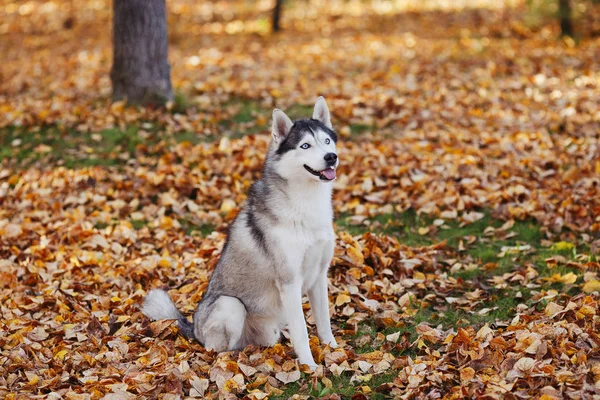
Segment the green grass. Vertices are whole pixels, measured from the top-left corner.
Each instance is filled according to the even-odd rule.
[[[327,375],[327,378],[331,380],[331,387],[327,387],[321,382],[317,382],[315,386],[310,386],[310,382],[303,387],[297,382],[289,384],[282,388],[283,392],[281,395],[268,397],[271,399],[288,399],[296,394],[301,395],[310,396],[310,398],[321,398],[329,395],[336,394],[343,399],[351,399],[354,394],[358,393],[362,393],[361,386],[367,386],[371,388],[372,392],[366,396],[372,400],[378,400],[390,398],[384,394],[375,392],[375,389],[383,384],[390,382],[397,376],[397,373],[388,373],[373,375],[369,381],[351,383],[349,380],[351,373],[344,373],[339,376]],[[300,381],[305,382],[309,381],[304,373]]]
[[[351,235],[361,235],[367,232],[381,233],[397,237],[400,243],[410,246],[426,246],[433,243],[433,239],[424,235],[418,234],[418,228],[427,226],[427,219],[417,215],[415,211],[411,209],[403,213],[385,214],[375,216],[366,220],[366,224],[355,225],[350,223],[350,214],[342,214],[336,220],[337,229],[348,231]]]
[[[214,231],[217,228],[211,224],[204,224],[196,222],[186,218],[177,219],[181,225],[181,227],[188,235],[192,235],[195,231],[199,233],[203,236],[206,236]]]
[[[354,136],[354,137],[369,133],[371,133],[375,132],[375,126],[373,125],[357,124],[352,124],[350,125],[351,135]]]
[[[341,214],[336,221],[337,230],[345,230],[355,236],[370,232],[395,236],[399,243],[415,247],[446,241],[445,256],[459,260],[463,264],[475,264],[476,268],[469,270],[447,271],[449,277],[457,280],[452,290],[446,296],[459,298],[477,288],[484,290],[483,300],[471,309],[456,303],[437,302],[433,304],[427,301],[412,304],[410,308],[417,311],[413,315],[400,322],[400,327],[378,327],[371,318],[359,325],[357,333],[346,337],[357,353],[371,352],[382,346],[372,344],[379,332],[385,335],[398,332],[406,336],[410,344],[417,339],[416,327],[424,321],[435,327],[440,325],[444,330],[470,326],[478,329],[485,324],[492,326],[500,322],[509,322],[516,314],[516,307],[521,304],[541,310],[545,307],[544,301],[534,301],[534,295],[541,290],[556,289],[573,295],[579,291],[578,285],[552,282],[548,279],[556,274],[563,276],[571,272],[577,276],[577,283],[581,283],[583,272],[566,264],[559,265],[551,268],[545,260],[554,256],[564,257],[568,261],[589,253],[590,248],[564,243],[550,247],[541,246],[545,235],[534,220],[515,221],[514,225],[498,237],[486,232],[488,227],[500,228],[505,222],[493,218],[490,212],[484,211],[484,217],[476,222],[464,225],[454,221],[446,221],[442,227],[436,228],[432,225],[434,218],[419,216],[412,209],[402,213],[387,214],[369,218],[365,224],[352,225],[348,214]],[[534,281],[540,286],[534,289],[518,285],[510,285],[503,289],[495,289],[490,280],[494,276],[526,269],[528,265],[533,267],[539,275]],[[418,349],[408,348],[399,351],[392,349],[394,355],[418,355]],[[518,252],[503,251],[503,248],[530,245],[530,250]],[[419,228],[431,228],[426,234],[419,234]],[[365,334],[371,338],[365,342]],[[596,258],[589,254],[589,260]],[[459,244],[464,249],[459,251]]]
[[[101,222],[96,222],[94,225],[95,228],[99,230],[105,229],[109,226],[113,226],[118,225],[120,221],[116,219],[114,219],[109,222],[111,223]],[[148,226],[148,221],[144,220],[130,220],[130,222],[135,230],[139,230],[146,226]]]
[[[183,114],[194,106],[192,102],[186,95],[186,94],[178,90],[175,94],[174,102],[173,106],[170,111],[173,113]]]
[[[53,125],[32,128],[12,127],[0,128],[0,163],[15,167],[26,168],[33,165],[45,167],[62,165],[68,168],[82,168],[96,166],[122,166],[132,159],[151,156],[157,160],[177,143],[188,142],[194,145],[205,142],[213,142],[224,136],[236,139],[248,134],[267,133],[269,129],[271,110],[255,99],[233,98],[218,107],[226,110],[219,121],[204,121],[206,129],[200,132],[191,131],[165,132],[165,128],[156,122],[144,121],[134,124],[122,129],[117,127],[96,132],[80,132],[75,129]],[[185,113],[197,106],[182,93],[177,92],[171,113]],[[312,116],[313,106],[300,104],[292,106],[284,111],[293,119],[305,118]],[[366,125],[351,125],[352,135],[358,135],[374,130]]]
[[[447,248],[453,252],[455,257],[463,262],[476,263],[478,268],[471,270],[461,270],[450,275],[468,280],[478,277],[486,277],[506,273],[518,265],[522,266],[527,262],[534,263],[540,274],[545,275],[552,273],[573,271],[573,268],[566,267],[562,269],[551,271],[547,269],[543,260],[554,255],[560,255],[573,258],[577,249],[565,251],[542,247],[541,242],[544,237],[539,225],[533,220],[517,221],[508,231],[514,235],[506,238],[496,238],[492,235],[486,235],[485,230],[490,227],[497,229],[501,227],[505,221],[494,219],[489,212],[484,210],[484,217],[470,224],[461,224],[455,221],[447,221],[440,227],[433,226],[434,218],[427,216],[419,216],[414,210],[410,209],[402,213],[385,214],[372,217],[358,225],[351,223],[351,215],[341,214],[336,220],[337,229],[346,231],[355,236],[369,232],[394,236],[400,244],[413,247],[428,246],[445,240]],[[531,250],[519,253],[503,252],[502,248],[529,245]],[[479,268],[487,264],[496,268]],[[464,251],[457,251],[462,244]],[[420,228],[425,230],[419,232]]]
[[[218,122],[218,127],[228,136],[234,138],[239,138],[246,134],[254,134],[268,130],[268,123],[272,111],[265,109],[258,101],[247,99],[233,98],[222,106],[234,112],[231,118],[225,118]],[[260,116],[267,123],[257,123]]]
[[[215,141],[218,139],[217,135],[212,135],[200,134],[195,132],[185,131],[180,132],[173,133],[173,138],[176,143],[188,142],[194,145],[201,143],[207,143]]]
[[[70,168],[102,165],[106,166],[124,164],[128,158],[135,156],[138,146],[149,142],[149,139],[141,136],[137,127],[132,126],[124,130],[116,129],[107,129],[97,133],[80,132],[68,129],[62,130],[55,126],[48,126],[35,130],[28,130],[20,128],[6,128],[0,129],[0,162],[11,160],[24,167],[36,163],[63,165]]]
[[[143,123],[139,126],[133,125],[123,130],[118,128],[106,129],[96,133],[80,132],[73,129],[61,129],[56,126],[46,126],[34,131],[12,127],[0,129],[0,163],[11,163],[16,166],[25,167],[36,164],[44,166],[49,165],[62,165],[68,168],[79,168],[95,166],[117,166],[124,165],[128,160],[136,158],[141,155],[152,156],[158,160],[172,145],[183,142],[189,142],[194,145],[203,142],[209,142],[217,139],[217,135],[207,135],[188,131],[184,131],[168,134],[152,123]]]
[[[284,110],[287,115],[293,120],[312,117],[313,109],[314,105],[306,105],[296,104]]]
[[[193,218],[179,218],[178,221],[181,225],[181,229],[188,235],[200,234],[203,237],[208,235],[213,232],[217,228],[211,224],[202,223],[198,221],[193,221]],[[101,230],[106,228],[112,225],[118,225],[120,221],[115,219],[109,222],[111,223],[101,222],[97,222],[93,225],[96,229]],[[129,220],[135,230],[139,230],[149,225],[149,221],[143,220]]]
[[[144,220],[131,220],[130,222],[135,230],[139,230],[148,225],[148,222]]]
[[[242,123],[253,122],[260,112],[266,112],[256,103],[252,101],[245,101],[241,103],[241,107],[239,111],[232,117],[232,121],[239,124]]]

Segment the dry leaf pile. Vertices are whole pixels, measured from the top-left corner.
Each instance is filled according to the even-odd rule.
[[[260,15],[268,8],[260,2],[256,9],[179,0],[169,2],[173,83],[197,105],[181,112],[132,108],[110,101],[109,2],[5,2],[0,17],[0,51],[5,55],[0,71],[0,126],[40,129],[47,125],[83,133],[152,122],[165,136],[189,130],[204,136],[218,133],[219,122],[235,116],[227,105],[232,98],[252,99],[264,109],[311,103],[318,92],[327,95],[340,135],[340,165],[333,202],[337,214],[370,232],[353,235],[340,223],[330,286],[332,320],[342,349],[331,350],[311,338],[311,348],[321,367],[312,375],[297,363],[288,340],[271,348],[253,348],[217,355],[183,339],[171,321],[149,322],[138,310],[149,288],[168,287],[179,308],[189,315],[202,296],[225,239],[226,227],[243,203],[248,186],[258,177],[268,139],[268,110],[252,114],[260,134],[196,144],[186,141],[136,147],[134,156],[118,166],[72,169],[39,163],[28,169],[7,157],[0,170],[0,395],[9,398],[113,398],[205,396],[260,399],[291,395],[290,389],[326,398],[344,397],[343,386],[353,386],[353,398],[480,397],[590,398],[600,395],[599,263],[594,255],[600,245],[600,77],[597,70],[600,42],[596,39],[556,41],[556,25],[529,28],[519,19],[524,9],[431,10],[399,14],[381,8],[350,6],[343,15],[336,1],[329,9],[317,1],[309,12],[293,7],[286,16],[289,30],[278,37],[264,36]],[[502,247],[500,257],[509,267],[479,279],[463,279],[456,271],[501,268],[471,257],[466,252],[482,240],[499,241],[515,236],[514,225],[523,220],[536,221],[543,242]],[[426,245],[410,246],[372,221],[383,215],[399,216],[410,209],[430,223],[404,227],[432,240]],[[487,216],[502,222],[474,237],[464,236],[456,246],[436,237],[447,228],[471,226]],[[543,261],[551,275],[522,255],[536,254],[541,245],[559,252]],[[483,319],[498,312],[506,295],[517,299],[510,318]],[[433,321],[452,311],[468,322],[451,326]],[[190,233],[189,225],[206,228],[206,234]],[[311,311],[306,304],[310,333],[314,333]],[[586,251],[568,257],[575,244]],[[356,127],[375,131],[357,135]]]

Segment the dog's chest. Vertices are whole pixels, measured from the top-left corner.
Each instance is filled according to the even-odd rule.
[[[303,222],[298,221],[291,226],[285,228],[280,231],[280,239],[290,270],[290,276],[295,276],[305,290],[311,287],[317,277],[328,265],[333,255],[334,241],[334,234],[332,224],[323,223],[311,226]]]
[[[333,256],[334,248],[334,244],[333,229],[329,234],[324,233],[319,240],[305,250],[301,270],[301,276],[303,292],[311,288],[319,276],[326,271]]]
[[[320,190],[313,193],[296,193],[290,196],[282,218],[274,233],[288,262],[286,263],[289,270],[282,276],[294,276],[294,280],[306,288],[311,286],[315,278],[328,264],[332,258],[334,242],[333,219],[333,211],[331,205],[331,191]]]

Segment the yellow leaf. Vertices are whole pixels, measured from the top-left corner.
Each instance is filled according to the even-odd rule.
[[[224,391],[229,392],[234,392],[238,390],[238,386],[236,381],[232,379],[228,379],[224,384],[223,389]]]
[[[596,291],[600,292],[600,281],[594,279],[589,281],[584,284],[582,290],[586,293],[591,293]]]
[[[232,200],[231,199],[227,199],[225,200],[224,200],[220,208],[220,212],[223,214],[226,214],[232,210],[236,207],[236,203]]]
[[[552,250],[561,251],[570,250],[574,248],[576,246],[572,243],[563,241],[559,241],[561,242],[554,243],[551,248]]]
[[[460,375],[461,381],[468,381],[472,379],[475,375],[475,371],[474,369],[470,367],[466,367],[460,371]]]
[[[358,266],[362,266],[364,262],[364,257],[361,251],[357,248],[353,246],[349,246],[347,249],[347,253],[351,260],[353,264]]]
[[[68,351],[63,349],[55,354],[55,358],[57,358],[61,360],[64,360],[65,357],[68,352]]]
[[[27,384],[31,386],[32,386],[36,385],[39,381],[40,377],[36,375],[34,376],[33,376]]]
[[[166,216],[161,219],[160,226],[163,229],[171,229],[173,226],[173,219],[167,216]]]
[[[34,150],[35,152],[42,153],[48,153],[52,151],[52,147],[49,146],[44,144],[39,144],[41,145],[36,146]]]
[[[112,104],[110,108],[112,113],[117,114],[122,113],[124,110],[126,103],[125,99],[120,101],[117,101]]]
[[[186,294],[187,294],[193,291],[198,286],[195,284],[187,284],[180,288],[180,292]]]
[[[577,275],[571,272],[568,273],[564,275],[562,275],[561,280],[564,284],[571,284],[575,283],[577,279]]]
[[[146,356],[141,356],[137,361],[137,363],[142,364],[140,365],[144,366],[148,365],[149,361],[148,357]]]
[[[414,279],[417,280],[425,280],[426,278],[425,274],[424,274],[421,272],[415,272],[413,276]]]
[[[571,284],[575,283],[577,279],[577,275],[571,272],[568,273],[564,275],[556,274],[555,274],[550,277],[550,281],[553,282],[559,282],[565,284]]]
[[[346,294],[341,294],[337,296],[336,301],[336,306],[340,306],[344,304],[349,303],[351,300],[350,296]]]
[[[171,262],[166,258],[161,258],[158,263],[158,267],[159,266],[163,268],[167,268],[171,266]]]
[[[256,119],[256,124],[259,125],[265,125],[267,124],[267,120],[265,116],[263,115],[259,115]]]
[[[583,316],[592,316],[596,313],[594,308],[588,305],[583,305],[578,312],[580,314]]]

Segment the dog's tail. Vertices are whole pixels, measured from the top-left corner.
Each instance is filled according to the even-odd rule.
[[[177,321],[182,335],[188,339],[197,339],[194,334],[194,326],[176,307],[174,303],[167,293],[163,290],[153,289],[148,294],[145,299],[142,309],[142,313],[152,320],[172,319]]]

